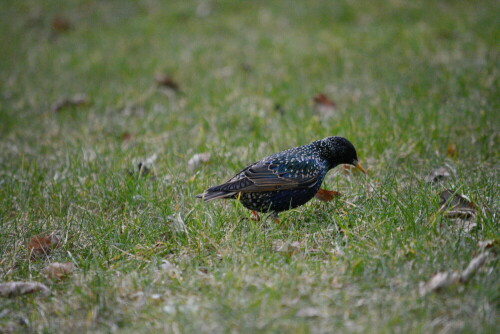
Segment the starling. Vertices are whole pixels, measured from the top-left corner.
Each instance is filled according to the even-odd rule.
[[[352,143],[342,137],[328,137],[309,144],[289,149],[266,157],[246,167],[225,183],[209,188],[202,194],[195,196],[206,201],[224,198],[238,199],[246,208],[255,212],[273,213],[276,217],[279,212],[289,210],[304,204],[314,197],[318,191],[328,171],[340,164],[350,164],[365,172],[358,162],[356,151]]]

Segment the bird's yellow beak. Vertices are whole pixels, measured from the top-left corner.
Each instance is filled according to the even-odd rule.
[[[366,172],[359,162],[356,162],[355,167],[361,171],[362,172],[366,174]]]

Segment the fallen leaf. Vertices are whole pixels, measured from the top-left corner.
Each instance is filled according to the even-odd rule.
[[[49,234],[44,234],[33,237],[29,240],[27,247],[30,254],[30,256],[38,256],[47,255],[54,249],[60,246],[60,240],[54,231]]]
[[[321,201],[327,202],[333,200],[333,198],[342,196],[341,195],[341,193],[337,191],[330,191],[323,189],[319,189],[317,193],[315,194],[315,198]]]
[[[468,219],[474,217],[476,212],[475,205],[466,197],[451,190],[447,189],[442,191],[440,195],[441,200],[440,205],[440,211],[444,212],[444,216],[448,218],[457,218]]]
[[[61,16],[55,16],[52,20],[51,24],[52,30],[58,33],[66,32],[72,28],[72,25],[68,18]]]
[[[453,285],[467,283],[484,263],[485,263],[490,254],[489,252],[484,252],[472,259],[469,263],[465,270],[460,273],[454,272],[440,272],[436,274],[428,281],[419,283],[419,292],[421,296],[425,295],[431,292],[438,292]]]
[[[313,99],[315,105],[328,106],[326,107],[334,108],[336,104],[325,95],[327,94],[322,93],[318,93]]]
[[[430,173],[425,177],[425,181],[428,183],[435,183],[446,179],[450,177],[451,175],[447,168],[443,167],[439,167],[430,171]]]
[[[60,280],[69,276],[73,274],[74,267],[73,263],[69,262],[65,263],[60,263],[56,262],[50,264],[41,270],[41,273],[45,275],[47,278]]]
[[[51,107],[54,112],[58,112],[69,107],[80,107],[89,104],[89,100],[85,94],[77,94],[72,97],[67,98],[63,98],[59,100]]]
[[[169,75],[165,74],[163,75],[159,75],[155,77],[155,81],[157,85],[161,87],[165,87],[177,92],[178,91],[180,90],[178,83]]]
[[[5,283],[0,283],[0,297],[15,297],[21,295],[37,292],[39,292],[44,296],[50,295],[50,289],[45,285],[41,283],[37,282],[9,282]]]
[[[191,171],[192,171],[198,168],[202,164],[206,163],[210,161],[211,155],[210,153],[197,153],[192,156],[188,162],[188,166]]]
[[[314,108],[317,113],[324,117],[330,117],[333,115],[334,109],[336,105],[333,101],[328,98],[324,93],[321,93],[316,95],[313,99],[314,104]]]

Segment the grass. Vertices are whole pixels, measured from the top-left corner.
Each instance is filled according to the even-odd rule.
[[[369,1],[250,2],[200,1],[91,2],[83,1],[5,1],[0,16],[2,51],[0,55],[0,281],[36,280],[46,283],[54,293],[49,297],[32,295],[0,300],[0,332],[118,332],[122,333],[153,332],[255,332],[492,333],[498,330],[500,291],[497,257],[492,257],[469,283],[420,297],[417,285],[439,271],[462,270],[479,251],[478,241],[499,240],[499,180],[499,26],[497,2]],[[236,202],[200,203],[193,195],[226,179],[247,164],[269,154],[331,135],[344,135],[354,143],[368,176],[342,174],[339,168],[329,173],[324,187],[341,191],[344,196],[329,204],[312,201],[303,207],[281,214],[282,226],[249,220],[250,214]],[[468,195],[478,206],[477,228],[468,233],[437,213],[440,193],[446,187]],[[62,245],[47,256],[31,260],[26,245],[32,236],[55,231],[62,237]],[[50,262],[73,262],[76,268],[70,279],[51,282],[39,272]],[[313,113],[312,97],[322,91],[336,101],[335,115],[328,121]],[[437,187],[425,183],[424,178],[432,168],[444,165],[454,171],[452,177]],[[154,76],[168,72],[179,84],[182,92],[165,94],[155,86]],[[89,104],[52,111],[55,101],[81,93],[87,94]],[[134,172],[135,164],[157,154],[150,175],[141,176]],[[192,170],[188,166],[189,158],[199,152],[211,152],[210,162]],[[56,15],[72,22],[69,31],[55,31],[50,24]]]

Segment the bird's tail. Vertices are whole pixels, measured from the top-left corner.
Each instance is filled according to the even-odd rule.
[[[234,197],[236,193],[234,192],[214,191],[208,191],[204,193],[196,195],[196,198],[201,198],[204,202],[209,201],[217,199],[226,198],[230,198]]]

